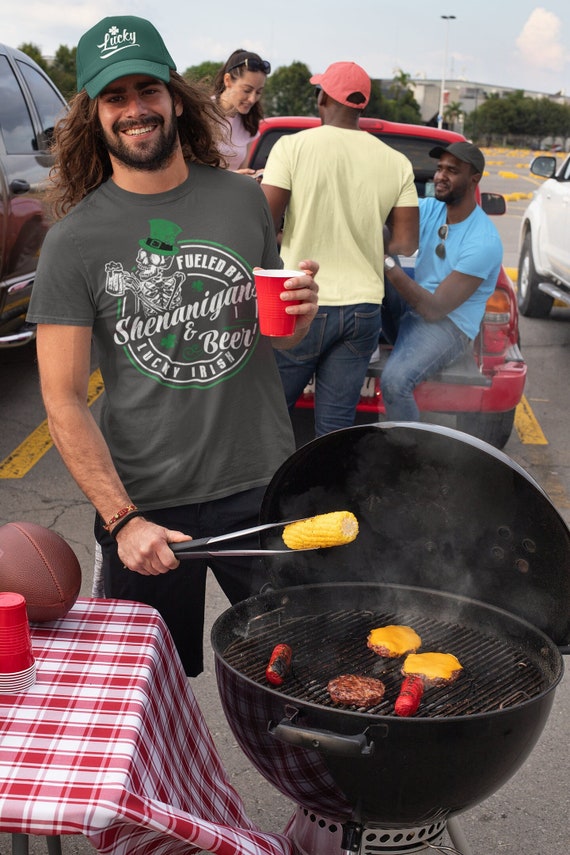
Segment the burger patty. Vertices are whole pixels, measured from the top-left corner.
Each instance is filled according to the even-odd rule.
[[[329,681],[327,688],[332,700],[337,703],[367,708],[374,706],[382,700],[385,690],[385,686],[380,680],[363,676],[350,674],[337,677]]]

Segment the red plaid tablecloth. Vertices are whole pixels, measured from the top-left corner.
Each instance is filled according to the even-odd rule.
[[[37,669],[37,682],[25,693],[0,696],[0,831],[48,835],[83,833],[101,853],[148,855],[185,855],[202,850],[228,855],[292,855],[292,843],[282,835],[262,833],[247,816],[242,801],[229,781],[165,625],[156,610],[137,603],[95,599],[79,601],[62,621],[32,625],[32,640]]]

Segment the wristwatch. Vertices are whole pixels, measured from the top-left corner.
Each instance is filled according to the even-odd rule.
[[[384,268],[388,270],[392,270],[396,267],[396,263],[393,257],[389,256],[386,256],[384,260]]]

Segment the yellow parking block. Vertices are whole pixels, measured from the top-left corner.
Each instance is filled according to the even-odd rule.
[[[0,462],[0,479],[15,479],[24,477],[30,470],[53,445],[53,442],[46,419],[6,458]],[[91,374],[88,390],[88,403],[90,407],[105,389],[99,369]]]
[[[515,412],[514,426],[521,442],[526,445],[548,445],[548,441],[545,436],[525,396],[523,396]]]
[[[533,196],[533,192],[525,192],[518,191],[504,195],[506,201],[518,201],[527,199],[531,199]]]

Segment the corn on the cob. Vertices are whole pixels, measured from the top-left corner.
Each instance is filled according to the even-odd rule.
[[[358,522],[353,513],[346,511],[339,511],[320,515],[286,525],[283,532],[283,539],[287,547],[291,549],[299,549],[329,547],[341,545],[349,543],[355,539],[358,533]]]

